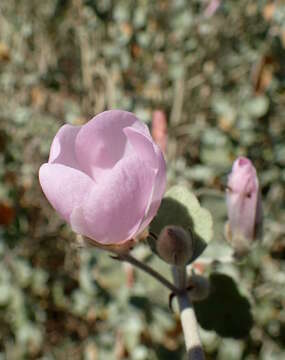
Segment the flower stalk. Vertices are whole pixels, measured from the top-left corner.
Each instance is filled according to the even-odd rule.
[[[188,295],[187,290],[179,292],[177,296],[178,300],[181,322],[183,330],[184,337],[188,360],[205,360],[200,338],[197,320],[193,306]],[[181,267],[173,266],[172,270],[175,286],[182,290],[186,288],[186,267]]]
[[[205,360],[200,338],[196,316],[186,288],[186,270],[185,266],[177,267],[179,266],[173,266],[173,271],[174,285],[152,268],[129,254],[123,254],[117,255],[117,254],[111,257],[120,261],[127,262],[147,273],[158,281],[170,290],[177,296],[180,314],[181,322],[183,330],[188,360]]]
[[[129,263],[147,273],[151,276],[157,280],[172,292],[176,294],[178,294],[181,290],[152,268],[146,264],[140,261],[131,255],[129,254],[120,254],[122,255],[118,255],[112,256],[112,258],[120,261],[124,261]]]

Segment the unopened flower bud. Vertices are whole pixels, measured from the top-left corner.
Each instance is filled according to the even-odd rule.
[[[235,251],[238,258],[248,253],[253,242],[261,236],[262,228],[262,211],[260,189],[256,171],[250,160],[244,157],[240,157],[234,162],[231,174],[229,176],[227,190],[227,207],[229,223],[226,225],[225,234],[227,239],[231,244]]]
[[[190,276],[190,277],[187,281],[188,292],[192,301],[201,301],[207,298],[210,292],[210,283],[208,279],[206,277],[194,274]]]
[[[156,249],[159,255],[162,259],[168,263],[173,265],[180,266],[186,265],[193,255],[193,251],[194,249],[193,244],[193,240],[191,234],[180,227],[172,225],[165,227],[161,232],[157,240],[156,245]]]
[[[153,112],[152,121],[152,135],[154,140],[160,147],[164,154],[165,152],[166,154],[167,142],[167,120],[165,112],[161,110],[157,110]]]

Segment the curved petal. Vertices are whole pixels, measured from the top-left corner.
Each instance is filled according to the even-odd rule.
[[[76,155],[81,168],[85,172],[97,182],[99,178],[107,169],[113,168],[118,161],[125,155],[127,139],[123,131],[125,127],[133,126],[147,133],[146,126],[140,123],[138,119],[131,113],[119,110],[108,110],[98,115],[82,127],[76,138],[75,147]]]
[[[158,165],[157,157],[155,151],[154,144],[153,140],[144,134],[140,132],[136,129],[131,127],[127,127],[122,131],[126,134],[128,142],[129,142],[137,156],[139,158],[152,168],[157,169]]]
[[[83,207],[84,205],[84,201],[80,206],[74,207],[71,213],[70,218],[70,224],[73,231],[81,235],[83,235],[95,240],[95,239],[92,234],[93,233],[89,231],[88,223],[87,225],[84,215]]]
[[[79,169],[78,163],[76,158],[75,149],[75,139],[81,128],[81,126],[73,126],[66,124],[60,128],[55,137],[53,141],[51,146],[49,160],[48,162],[52,164],[56,164],[54,163],[65,165],[74,168]]]
[[[155,171],[135,156],[130,156],[118,162],[111,173],[106,173],[100,178],[100,182],[93,187],[92,191],[84,201],[83,210],[83,217],[88,225],[89,236],[98,242],[104,244],[114,244],[122,243],[130,239],[137,233],[146,209],[152,191],[155,175]]]
[[[70,222],[70,216],[74,208],[82,205],[82,202],[86,195],[91,192],[94,185],[93,180],[83,173],[75,169],[59,164],[49,164],[47,163],[42,165],[39,171],[39,180],[44,193],[49,201],[55,209],[66,221]]]
[[[158,167],[155,178],[153,190],[150,200],[150,203],[147,210],[143,221],[138,231],[139,232],[143,231],[149,224],[152,220],[156,214],[159,208],[161,201],[166,189],[166,164],[162,153],[158,146],[155,145],[155,149],[158,165]]]
[[[152,139],[139,132],[133,128],[125,128],[124,131],[135,152],[137,156],[149,166],[155,169],[155,178],[149,200],[146,208],[144,217],[140,226],[139,232],[143,230],[150,222],[155,215],[159,207],[161,200],[166,188],[166,166],[163,154],[159,147],[154,143]]]

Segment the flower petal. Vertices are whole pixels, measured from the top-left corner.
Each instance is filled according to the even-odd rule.
[[[166,189],[166,164],[162,152],[157,145],[156,150],[155,149],[158,165],[156,173],[154,185],[152,194],[150,200],[150,204],[147,210],[143,221],[138,232],[143,231],[149,224],[158,211],[163,195]]]
[[[94,185],[93,180],[83,173],[75,169],[59,164],[49,164],[47,163],[42,165],[39,171],[39,180],[46,197],[55,209],[66,221],[70,222],[70,216],[74,208],[82,205],[82,201],[91,191]]]
[[[153,141],[152,138],[145,135],[139,132],[133,128],[125,128],[124,131],[126,133],[127,137],[135,151],[137,156],[149,166],[155,169],[155,180],[153,186],[153,190],[150,196],[148,204],[145,211],[145,215],[143,219],[140,228],[141,232],[150,222],[155,215],[159,207],[161,200],[166,188],[166,166],[162,151],[160,149]]]
[[[152,168],[157,169],[158,165],[157,157],[155,151],[154,147],[154,143],[151,138],[140,132],[136,129],[131,127],[126,127],[123,131],[126,135],[129,142],[137,156],[139,158]]]
[[[82,170],[90,176],[96,181],[98,181],[99,177],[109,169],[113,168],[118,161],[124,156],[126,149],[126,145],[127,141],[126,136],[122,130],[126,127],[133,126],[147,133],[146,126],[140,123],[138,119],[131,113],[125,111],[115,110],[109,110],[98,115],[82,127],[76,139],[75,148],[77,158]]]
[[[84,216],[83,207],[83,203],[82,206],[80,206],[74,207],[70,216],[70,224],[73,231],[77,233],[88,237],[94,240],[96,239],[92,236],[92,232],[90,232]]]
[[[75,149],[75,139],[81,128],[81,126],[73,126],[66,124],[60,128],[55,137],[53,141],[51,146],[49,160],[48,162],[52,164],[56,163],[68,166],[73,168],[80,169],[76,158]]]
[[[89,237],[90,237],[103,244],[111,244],[122,243],[136,235],[145,212],[153,187],[155,175],[155,171],[135,156],[130,156],[117,163],[111,173],[107,173],[102,176],[99,183],[93,188],[91,193],[85,199],[83,207],[83,216],[88,226]]]

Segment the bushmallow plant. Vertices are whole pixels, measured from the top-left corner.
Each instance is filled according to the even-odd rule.
[[[82,126],[65,125],[59,129],[52,143],[48,162],[41,166],[39,172],[39,180],[44,193],[51,204],[64,220],[69,223],[74,231],[82,236],[90,244],[112,252],[114,259],[127,262],[146,272],[170,290],[170,306],[174,297],[178,297],[187,350],[195,349],[195,359],[204,359],[195,314],[190,300],[193,293],[193,301],[197,300],[197,292],[202,294],[199,298],[204,298],[206,293],[199,290],[201,281],[190,281],[191,287],[186,276],[186,266],[200,255],[211,237],[212,231],[212,219],[210,213],[201,207],[194,195],[186,188],[177,186],[169,190],[164,200],[163,198],[166,186],[166,166],[162,151],[152,138],[146,125],[139,121],[134,114],[119,110],[112,110],[101,113]],[[174,284],[147,264],[135,258],[130,252],[135,242],[134,238],[141,238],[141,232],[147,233],[152,242],[151,250],[173,267]],[[148,228],[155,215],[157,221],[155,227],[155,232]]]
[[[260,188],[256,170],[251,161],[245,157],[238,157],[233,164],[232,170],[228,177],[226,201],[229,222],[226,225],[226,237],[233,247],[238,258],[248,253],[253,243],[256,239],[260,238],[262,230],[262,210]]]
[[[52,143],[48,162],[41,166],[39,172],[39,180],[44,193],[51,204],[66,222],[90,244],[112,252],[114,259],[130,263],[153,277],[170,290],[169,305],[172,310],[172,299],[177,297],[188,358],[198,360],[204,359],[193,302],[205,299],[210,291],[208,279],[196,274],[192,268],[191,275],[185,269],[201,255],[212,238],[213,232],[213,224],[212,217],[208,210],[202,207],[193,193],[186,186],[174,185],[164,195],[166,184],[166,166],[162,151],[152,138],[148,129],[134,114],[119,110],[112,110],[101,113],[82,126],[65,125],[59,129]],[[261,223],[261,206],[259,188],[256,172],[250,160],[242,157],[235,161],[228,183],[227,203],[229,222],[227,234],[229,240],[239,254],[243,253],[255,239]],[[148,243],[152,252],[171,266],[174,282],[170,281],[147,264],[132,255],[131,249],[142,233],[146,233]]]
[[[166,167],[164,158],[160,149],[154,142],[146,125],[138,120],[132,113],[118,110],[109,110],[96,116],[83,126],[77,126],[65,125],[59,129],[52,143],[48,162],[42,165],[39,171],[40,183],[44,193],[51,204],[55,209],[71,226],[74,231],[87,237],[99,245],[120,245],[134,238],[146,228],[156,214],[166,187]]]

